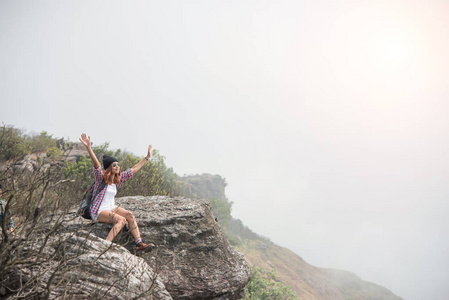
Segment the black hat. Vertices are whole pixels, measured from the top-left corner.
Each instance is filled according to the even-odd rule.
[[[103,156],[103,164],[105,171],[113,162],[117,162],[119,161],[115,158],[110,156],[104,155]]]

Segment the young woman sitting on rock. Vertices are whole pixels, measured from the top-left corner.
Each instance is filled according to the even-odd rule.
[[[116,158],[104,155],[103,158],[103,164],[105,171],[102,170],[99,162],[91,147],[91,138],[82,133],[80,140],[87,150],[94,165],[95,184],[93,194],[95,195],[101,183],[104,181],[107,185],[96,196],[90,208],[90,214],[94,222],[114,224],[106,239],[111,242],[128,221],[129,230],[135,240],[137,252],[150,250],[156,246],[152,243],[148,244],[143,243],[140,237],[140,233],[135,218],[131,212],[122,208],[115,206],[115,196],[122,183],[126,180],[130,178],[151,158],[152,146],[149,144],[147,156],[131,168],[123,172],[120,171],[120,165]]]

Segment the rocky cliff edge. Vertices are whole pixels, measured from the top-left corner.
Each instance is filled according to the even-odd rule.
[[[116,204],[133,212],[136,218],[143,241],[154,242],[158,247],[151,252],[135,256],[133,239],[125,227],[112,244],[104,240],[111,227],[107,224],[94,224],[77,216],[75,211],[66,214],[59,226],[51,226],[61,216],[55,213],[49,223],[49,230],[55,230],[50,239],[45,240],[37,235],[33,241],[25,241],[30,245],[24,251],[35,251],[41,257],[45,257],[45,262],[36,264],[29,263],[21,265],[6,281],[1,284],[0,295],[6,298],[15,296],[11,288],[21,286],[21,292],[41,290],[52,299],[218,299],[241,299],[244,295],[246,286],[250,278],[250,269],[242,254],[236,251],[225,238],[211,211],[210,204],[206,201],[181,198],[132,196],[116,199]],[[28,285],[28,289],[24,289],[23,285]]]

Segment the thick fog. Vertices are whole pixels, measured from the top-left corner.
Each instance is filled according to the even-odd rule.
[[[178,174],[213,173],[226,177],[228,199],[234,203],[233,214],[256,232],[293,251],[315,266],[348,270],[367,280],[384,286],[405,299],[446,299],[449,292],[449,241],[448,236],[449,184],[449,25],[447,1],[295,1],[236,0],[218,1],[10,1],[0,0],[0,122],[37,133],[44,131],[76,141],[82,132],[88,133],[95,145],[108,141],[112,148],[123,148],[143,157],[149,142],[166,157],[166,161]]]

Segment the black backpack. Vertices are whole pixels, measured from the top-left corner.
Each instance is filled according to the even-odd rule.
[[[78,209],[78,214],[81,216],[86,219],[92,219],[90,213],[90,207],[92,204],[93,200],[99,193],[99,192],[103,190],[106,185],[107,184],[103,181],[101,182],[95,194],[96,195],[93,195],[93,191],[95,184],[95,180],[86,190],[86,191],[81,201],[79,211]]]

